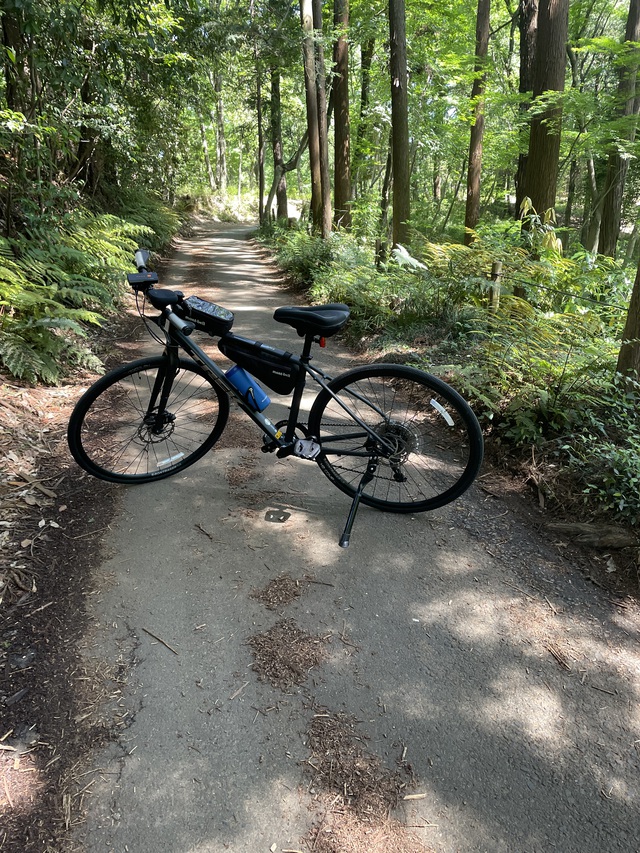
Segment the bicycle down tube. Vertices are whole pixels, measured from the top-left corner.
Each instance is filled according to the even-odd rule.
[[[262,413],[255,410],[246,402],[227,378],[223,370],[195,343],[182,331],[188,324],[173,312],[165,311],[164,319],[171,325],[170,336],[170,341],[174,340],[199,364],[212,374],[215,379],[229,395],[233,397],[245,413],[258,425],[279,445],[284,445],[282,432],[266,417]],[[169,342],[167,350],[172,346]],[[162,321],[158,324],[162,327]]]

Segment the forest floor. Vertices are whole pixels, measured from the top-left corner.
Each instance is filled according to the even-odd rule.
[[[81,375],[56,388],[32,388],[3,375],[0,391],[0,704],[0,851],[15,852],[123,849],[94,815],[98,843],[83,835],[96,785],[95,757],[111,745],[120,748],[137,715],[128,711],[142,634],[120,646],[122,654],[90,656],[86,643],[94,634],[106,582],[101,570],[114,554],[113,523],[123,514],[123,492],[98,488],[71,463],[64,431],[73,405],[92,377]],[[540,680],[535,690],[526,682],[533,658],[522,657],[522,670],[505,691],[502,705],[496,683],[507,674],[495,675],[493,718],[505,721],[506,738],[522,704],[541,704],[527,734],[540,750],[558,751],[549,768],[538,767],[525,799],[526,808],[535,807],[539,786],[559,785],[576,822],[588,815],[591,828],[557,840],[558,850],[640,851],[640,831],[637,825],[640,729],[637,711],[640,689],[637,549],[583,548],[546,527],[563,513],[541,507],[525,465],[517,475],[488,466],[456,516],[438,516],[434,544],[455,547],[445,532],[455,518],[468,543],[464,559],[478,546],[485,557],[474,558],[476,586],[495,592],[492,606],[501,613],[484,611],[488,629],[509,632],[508,644],[534,651]],[[443,771],[440,781],[427,784],[429,759],[421,762],[400,735],[395,762],[380,757],[358,730],[359,709],[348,704],[331,711],[315,690],[295,694],[311,670],[323,666],[322,636],[283,617],[276,626],[250,637],[256,675],[289,698],[298,694],[308,720],[301,762],[312,766],[313,820],[292,847],[263,847],[332,853],[551,849],[529,829],[526,842],[509,844],[507,825],[497,813],[476,827],[478,842],[468,842],[471,822],[462,807],[447,827],[443,818],[461,781]],[[301,558],[288,567],[282,563],[269,584],[251,593],[256,604],[284,615],[307,589],[338,586],[333,575]],[[255,474],[239,455],[247,436],[232,417],[225,447],[234,455],[227,481],[247,524],[254,522],[248,489]],[[132,315],[101,333],[99,343],[108,363],[133,359],[142,330],[138,319]],[[347,632],[345,623],[327,632],[354,658],[365,647],[384,658],[384,653],[356,620]],[[513,765],[528,763],[522,747],[509,758],[508,769],[494,763],[505,784],[523,783]],[[446,561],[435,570],[443,586],[430,588],[430,600],[456,594],[445,590]],[[462,630],[457,639],[467,659],[480,641]],[[478,780],[483,752],[464,756]],[[451,690],[459,706],[462,685],[450,674]],[[254,848],[239,840],[224,847],[242,853]],[[556,729],[556,744],[545,743],[545,726]],[[413,734],[424,738],[425,708]],[[175,652],[167,641],[143,627],[142,631]],[[368,551],[361,564],[369,570],[376,560]],[[569,776],[580,776],[579,789],[569,790]],[[540,797],[540,809],[555,802],[553,789],[548,800]],[[416,588],[407,588],[406,602],[416,601]],[[298,655],[282,663],[282,648]],[[468,743],[475,743],[479,732],[469,729]],[[129,843],[128,849],[139,853],[148,847]],[[405,799],[405,810],[399,817],[394,808]],[[300,297],[280,292],[283,303]],[[264,701],[255,716],[268,717]],[[584,793],[587,778],[593,781],[593,791]],[[213,539],[203,522],[203,540]],[[482,813],[479,798],[472,807]]]

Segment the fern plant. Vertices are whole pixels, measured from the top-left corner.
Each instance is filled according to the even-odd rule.
[[[94,215],[80,207],[62,215],[55,230],[42,221],[30,223],[23,234],[11,240],[0,238],[0,363],[16,377],[31,382],[55,383],[69,370],[79,366],[99,371],[101,362],[92,354],[88,341],[87,328],[99,325],[122,295],[125,270],[130,269],[132,255],[141,241],[147,242],[151,232],[147,226],[129,222],[112,215]]]

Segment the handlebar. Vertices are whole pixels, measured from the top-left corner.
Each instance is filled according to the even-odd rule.
[[[150,255],[149,251],[140,247],[135,253],[134,260],[138,273],[134,274],[127,274],[127,281],[136,292],[143,292],[145,295],[151,287],[159,281],[157,273],[148,271],[146,265],[149,259]]]
[[[149,259],[150,254],[148,250],[140,248],[135,252],[135,265],[139,273],[148,271],[147,270],[146,266]]]

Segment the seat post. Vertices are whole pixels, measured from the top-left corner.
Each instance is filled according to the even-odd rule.
[[[308,363],[311,359],[310,358],[311,348],[314,341],[315,335],[311,333],[307,333],[305,336],[303,350],[301,355],[301,359],[304,363]]]

